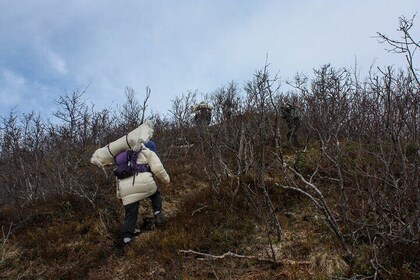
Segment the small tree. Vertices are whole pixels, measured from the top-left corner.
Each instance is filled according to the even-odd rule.
[[[144,118],[147,107],[147,102],[150,97],[151,93],[150,87],[146,87],[146,95],[142,105],[136,97],[136,92],[131,87],[126,87],[125,91],[126,101],[119,110],[120,118],[122,125],[128,129],[133,129],[139,125],[144,122]]]
[[[394,39],[382,33],[377,32],[377,37],[380,43],[388,44],[391,48],[386,50],[396,53],[404,54],[407,62],[408,68],[416,81],[417,85],[420,86],[419,73],[420,69],[415,64],[415,56],[417,51],[420,47],[420,42],[411,35],[411,30],[414,24],[414,20],[416,15],[414,15],[411,19],[407,19],[404,15],[398,18],[399,22],[399,26],[398,31],[402,34],[401,39]]]
[[[175,125],[175,127],[182,130],[183,129],[190,127],[191,123],[191,108],[196,102],[197,91],[189,91],[185,94],[183,93],[180,97],[176,97],[172,102],[172,109],[169,111],[172,115]]]

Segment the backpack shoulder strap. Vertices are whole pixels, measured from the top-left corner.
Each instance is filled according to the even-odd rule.
[[[130,150],[132,149],[131,145],[129,143],[128,138],[128,134],[125,135],[126,142]]]
[[[107,147],[108,151],[115,160],[115,157],[113,153],[112,153],[110,149],[109,144],[105,147]]]

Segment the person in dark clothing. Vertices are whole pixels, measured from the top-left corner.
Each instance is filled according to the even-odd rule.
[[[287,136],[287,140],[289,143],[297,146],[299,142],[298,143],[298,138],[297,131],[300,125],[300,114],[298,109],[297,106],[290,103],[284,103],[281,108],[282,116],[285,120],[287,124],[288,130]]]
[[[197,125],[210,125],[211,121],[212,113],[212,106],[204,102],[199,103],[199,104],[192,107],[192,112],[195,113],[194,120],[195,121]]]

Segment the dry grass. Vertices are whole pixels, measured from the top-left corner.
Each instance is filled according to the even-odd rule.
[[[192,166],[172,166],[179,171],[170,187],[162,187],[167,224],[161,229],[155,229],[143,233],[135,239],[127,254],[123,254],[119,236],[120,224],[122,220],[122,209],[111,194],[105,196],[94,206],[79,197],[58,197],[27,210],[31,215],[16,228],[2,248],[2,261],[0,265],[0,278],[11,279],[231,279],[327,279],[347,275],[351,269],[342,259],[333,239],[320,217],[306,200],[295,194],[278,188],[268,179],[267,184],[283,229],[281,242],[267,239],[271,233],[255,213],[255,209],[248,204],[243,193],[232,197],[230,191],[214,193],[206,183],[196,179]],[[190,250],[215,255],[221,255],[228,252],[265,259],[271,259],[274,251],[275,261],[264,261],[231,257],[220,259],[202,259],[197,256],[180,253],[181,250]],[[141,204],[141,218],[152,215],[149,201]],[[12,219],[3,219],[1,224],[6,225]],[[4,218],[10,209],[1,211]]]
[[[67,214],[61,216],[63,204],[55,203],[41,207],[31,221],[27,222],[7,243],[4,259],[0,266],[1,276],[10,279],[173,279],[312,279],[314,271],[320,272],[325,264],[320,261],[317,267],[313,267],[289,264],[281,266],[268,262],[230,258],[218,260],[201,260],[197,257],[184,255],[179,250],[191,250],[218,255],[229,251],[251,256],[262,254],[266,259],[267,240],[262,228],[241,196],[233,200],[221,194],[216,195],[202,183],[188,188],[180,184],[178,192],[171,190],[174,196],[165,203],[168,210],[167,223],[163,229],[146,232],[140,235],[132,245],[127,254],[123,256],[119,241],[119,221],[122,217],[117,205],[107,209],[81,209],[92,207],[74,198],[66,203]],[[316,245],[316,240],[308,240],[307,232],[293,233],[293,238],[284,238],[283,242],[275,245],[279,250],[277,259],[285,258],[299,260],[310,260],[312,247]],[[142,213],[143,217],[151,209],[143,202]],[[331,270],[337,267],[328,264]]]

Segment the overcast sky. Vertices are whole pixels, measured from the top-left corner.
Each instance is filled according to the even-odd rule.
[[[356,59],[361,70],[366,72],[375,60],[375,66],[395,65],[399,67],[404,65],[404,56],[387,53],[374,37],[378,31],[397,38],[398,17],[404,15],[410,18],[420,10],[420,0],[341,0],[279,0],[275,1],[181,0],[156,1],[134,0],[119,1],[103,0],[0,0],[0,116],[6,116],[12,108],[19,112],[40,112],[47,115],[58,107],[53,103],[61,95],[75,91],[82,91],[89,86],[84,96],[89,104],[95,104],[97,109],[123,104],[125,87],[132,87],[138,94],[138,98],[143,101],[146,86],[150,86],[152,92],[149,102],[150,110],[164,114],[168,112],[175,97],[192,90],[197,90],[201,94],[209,93],[233,80],[242,87],[245,81],[252,79],[253,73],[264,65],[267,54],[272,74],[278,73],[283,80],[291,79],[297,71],[310,75],[313,68],[330,62],[334,67],[353,67]],[[420,25],[419,15],[415,21],[416,31]]]

